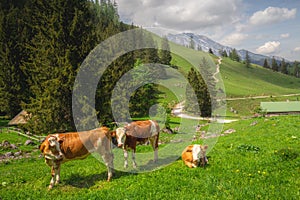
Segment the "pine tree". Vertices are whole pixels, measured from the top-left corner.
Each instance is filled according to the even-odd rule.
[[[27,46],[28,51],[30,56],[25,67],[26,74],[30,75],[28,82],[30,85],[31,97],[29,102],[24,104],[24,109],[29,112],[32,116],[31,120],[26,124],[26,128],[36,133],[43,133],[59,131],[68,131],[76,129],[73,123],[72,110],[72,93],[76,72],[81,63],[96,44],[95,29],[92,16],[95,15],[90,9],[90,2],[78,0],[66,0],[44,1],[32,0],[27,6],[30,18],[27,24],[31,27],[36,34]]]
[[[163,47],[161,48],[165,50],[161,50],[160,53],[160,61],[161,63],[166,65],[170,65],[170,64],[172,57],[170,51],[169,41],[168,40],[166,36],[164,37],[163,37],[161,46]]]
[[[230,52],[229,56],[231,60],[235,61],[240,62],[240,58],[235,48]]]
[[[187,86],[186,94],[186,98],[185,109],[189,112],[194,113],[192,114],[201,114],[201,116],[206,117],[212,116],[211,115],[211,100],[207,85],[205,83],[200,73],[191,68],[191,69],[188,74],[188,80],[192,88],[188,87]],[[200,113],[197,113],[197,111],[200,111]]]
[[[280,68],[281,66],[281,73],[286,74],[288,74],[287,64],[283,58],[282,60]]]
[[[265,68],[269,68],[269,65],[267,59],[265,57],[263,67]]]
[[[295,61],[294,60],[293,67],[293,73],[295,77],[299,78],[300,76],[300,69],[299,62]]]
[[[210,47],[208,52],[211,54],[214,54],[211,48]]]
[[[26,80],[26,76],[22,69],[23,63],[26,61],[27,57],[24,46],[26,45],[29,37],[28,33],[24,26],[23,19],[24,8],[25,1],[4,1],[0,3],[0,70],[0,112],[7,115],[9,117],[14,117],[17,113],[21,111],[21,103],[28,101],[29,96],[29,92]]]
[[[227,50],[223,50],[221,56],[224,57],[228,57],[228,55],[226,51]]]
[[[248,51],[246,51],[245,62],[246,67],[249,68],[250,68],[251,64],[250,57]]]
[[[272,58],[272,62],[271,67],[273,71],[278,71],[279,69],[277,62],[273,56]]]

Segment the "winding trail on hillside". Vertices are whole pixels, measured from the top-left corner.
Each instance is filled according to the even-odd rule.
[[[205,120],[212,120],[214,119],[210,118],[197,117],[186,114],[183,112],[184,108],[184,102],[179,102],[181,103],[176,104],[173,109],[172,112],[175,116],[188,119]],[[238,97],[226,98],[226,101],[245,100],[248,99],[260,99],[269,98],[270,96],[275,97],[283,97],[300,96],[300,93],[293,93],[295,94],[277,95],[268,95],[254,96],[242,97]],[[222,63],[222,57],[219,57],[216,66],[216,71],[213,75],[213,77],[215,81],[216,84],[217,82],[218,84],[219,80],[217,77],[217,76],[220,72],[220,66]],[[238,120],[235,120],[217,119],[217,122],[222,123],[230,123]]]
[[[214,120],[218,123],[230,123],[238,120],[219,119],[213,118],[207,118],[195,116],[193,116],[183,113],[184,107],[184,103],[186,102],[181,102],[177,104],[176,104],[172,111],[172,114],[178,117],[187,119],[204,120],[212,121]],[[219,57],[218,60],[218,62],[216,66],[216,71],[213,75],[213,77],[215,81],[215,83],[218,83],[219,81],[218,77],[217,79],[217,74],[220,73],[220,66],[222,62],[222,57]]]
[[[218,64],[216,66],[216,71],[213,75],[214,80],[215,78],[215,83],[218,83],[219,81],[219,80],[216,76],[219,72],[220,74],[220,66],[222,62],[222,57],[219,57],[218,60]]]

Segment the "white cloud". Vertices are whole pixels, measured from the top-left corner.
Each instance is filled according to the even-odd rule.
[[[300,52],[300,47],[296,47],[296,49],[295,47],[293,51],[296,52]]]
[[[238,45],[243,41],[248,38],[248,34],[236,33],[232,33],[234,34],[229,35],[225,38],[223,39],[222,44],[230,46],[234,46]]]
[[[117,0],[118,8],[121,18],[138,25],[142,25],[146,27],[158,25],[162,27],[183,31],[188,30],[199,30],[210,27],[216,27],[234,23],[239,20],[239,10],[242,0],[220,0],[216,1],[206,0],[198,1],[200,0],[174,0],[170,1],[164,0]]]
[[[290,34],[288,33],[284,33],[286,34],[281,34],[280,37],[283,38],[289,38],[290,36]]]
[[[256,52],[260,54],[272,54],[276,53],[280,51],[280,44],[281,46],[280,42],[276,41],[271,41],[269,42],[268,42],[261,46],[256,49]]]
[[[275,23],[283,21],[290,19],[292,19],[296,17],[297,9],[295,8],[290,10],[286,8],[270,7],[269,7],[265,9],[266,10],[255,12],[250,18],[250,24],[255,25],[261,25],[266,24]]]

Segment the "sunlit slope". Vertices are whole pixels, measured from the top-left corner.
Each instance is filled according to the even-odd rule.
[[[224,83],[227,97],[238,97],[249,96],[280,95],[289,94],[300,93],[300,79],[280,73],[269,70],[257,65],[253,65],[248,69],[244,64],[230,60],[229,58],[225,58],[222,62],[220,70]]]
[[[252,64],[250,68],[248,68],[242,63],[233,61],[228,58],[223,58],[222,63],[220,66],[220,73],[215,77],[220,79],[220,83],[217,84],[219,88],[223,88],[223,83],[226,96],[227,98],[234,97],[243,97],[266,96],[276,96],[288,94],[296,94],[300,93],[300,79],[287,75],[269,70],[257,65]],[[205,52],[193,50],[173,43],[169,42],[172,54],[172,59],[171,64],[179,67],[178,71],[186,75],[191,66],[199,66],[204,57],[209,65],[207,69],[213,74],[216,70],[216,65],[211,63],[217,63],[218,57],[209,54]],[[161,41],[158,37],[154,37],[159,47]]]

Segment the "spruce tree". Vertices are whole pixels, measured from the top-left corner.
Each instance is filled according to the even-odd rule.
[[[229,56],[231,60],[235,61],[240,62],[240,58],[238,54],[236,49],[235,48],[230,52]]]
[[[265,57],[263,67],[265,68],[269,68],[269,65],[267,59]]]
[[[228,55],[226,51],[227,50],[223,50],[221,56],[224,57],[228,57]]]
[[[201,74],[192,68],[191,69],[188,73],[188,80],[192,88],[188,87],[187,86],[186,95],[186,100],[185,109],[189,112],[193,113],[194,114],[199,114],[203,117],[207,117],[211,116],[211,100],[207,85],[206,86],[205,82],[202,77]],[[201,113],[195,113],[198,109]],[[198,108],[196,107],[199,106]]]
[[[251,64],[249,53],[250,52],[246,51],[245,62],[246,67],[249,68],[250,68]]]
[[[0,112],[6,115],[11,118],[13,117],[22,110],[21,103],[28,101],[29,96],[29,92],[28,87],[26,80],[26,76],[22,69],[23,63],[27,60],[27,55],[25,50],[25,46],[28,42],[28,38],[30,38],[23,22],[24,12],[24,7],[25,1],[4,1],[0,2],[0,70]]]
[[[30,17],[28,24],[36,34],[27,46],[27,50],[30,56],[25,67],[26,74],[30,75],[28,82],[30,85],[31,97],[29,102],[24,104],[24,109],[31,114],[32,118],[25,127],[34,133],[44,133],[60,131],[69,131],[75,129],[72,116],[72,93],[76,72],[81,63],[96,44],[97,39],[95,36],[94,20],[91,16],[95,15],[89,7],[92,5],[90,1],[72,0],[64,0],[44,1],[32,0],[27,6]]]
[[[273,71],[278,71],[279,69],[276,59],[273,57],[272,58],[272,62],[271,67]]]
[[[293,75],[298,78],[300,77],[300,69],[299,62],[298,61],[294,61],[293,66]]]
[[[170,64],[172,57],[170,51],[169,41],[168,40],[166,36],[164,37],[163,37],[161,46],[163,47],[161,48],[165,50],[161,50],[160,53],[160,61],[161,63],[166,65],[170,65]]]
[[[287,64],[283,58],[282,60],[280,68],[281,66],[281,73],[286,74],[288,74]]]

